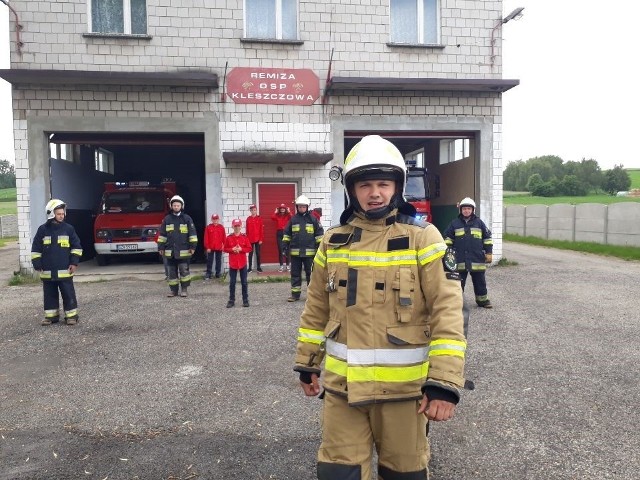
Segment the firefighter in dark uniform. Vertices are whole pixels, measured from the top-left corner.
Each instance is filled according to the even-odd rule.
[[[296,212],[290,220],[284,230],[283,239],[284,253],[289,255],[291,259],[291,294],[287,301],[294,302],[300,299],[302,282],[301,277],[303,267],[305,271],[307,286],[310,281],[314,255],[324,233],[323,228],[318,221],[309,211],[310,201],[305,195],[301,195],[295,199]]]
[[[352,148],[344,163],[344,184],[349,204],[340,219],[340,225],[327,230],[315,256],[313,273],[300,323],[294,370],[300,373],[300,382],[305,395],[314,396],[320,393],[319,377],[323,363],[324,404],[322,418],[322,441],[318,454],[317,476],[321,480],[371,480],[373,444],[378,455],[378,478],[386,480],[424,480],[428,478],[429,445],[426,433],[428,421],[445,421],[452,418],[464,383],[463,372],[466,344],[463,331],[462,294],[459,278],[441,235],[433,225],[421,223],[414,218],[415,209],[405,201],[406,167],[403,156],[393,144],[375,134],[365,137]]]
[[[469,273],[473,284],[476,304],[480,307],[487,308],[493,308],[488,296],[485,276],[486,266],[492,262],[492,251],[493,245],[491,232],[480,218],[475,215],[476,204],[473,199],[466,197],[459,204],[459,216],[451,222],[444,234],[445,242],[455,250],[457,269],[461,277],[463,291]]]
[[[175,195],[170,199],[171,212],[163,219],[157,241],[159,254],[168,260],[168,283],[170,290],[168,297],[176,297],[179,293],[181,297],[187,297],[187,290],[190,285],[191,279],[189,264],[191,258],[197,246],[197,235],[193,220],[190,216],[184,213],[184,200],[179,195]]]
[[[61,199],[51,199],[46,206],[47,222],[39,227],[33,241],[31,253],[32,264],[34,269],[39,272],[43,287],[44,301],[44,318],[41,323],[47,325],[59,322],[59,292],[62,297],[66,325],[75,325],[79,319],[78,315],[77,302],[73,281],[73,277],[82,255],[82,249],[80,240],[73,226],[64,222],[66,205]]]

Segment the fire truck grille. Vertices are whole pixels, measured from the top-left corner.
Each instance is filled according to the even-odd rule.
[[[140,237],[142,233],[142,229],[116,229],[118,230],[113,230],[113,236],[117,238],[133,238]]]

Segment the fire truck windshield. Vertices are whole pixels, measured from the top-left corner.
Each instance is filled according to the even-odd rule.
[[[425,200],[426,198],[426,194],[425,177],[421,175],[422,176],[407,176],[407,183],[405,189],[405,197],[408,201]]]
[[[114,191],[105,193],[101,207],[102,213],[140,213],[163,212],[165,208],[165,200],[163,192],[151,191]]]

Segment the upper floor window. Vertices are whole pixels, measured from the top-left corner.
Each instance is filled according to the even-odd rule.
[[[439,35],[439,0],[390,0],[390,30],[392,43],[419,44],[437,44],[440,42]]]
[[[147,21],[146,0],[89,0],[89,13],[91,33],[147,34]]]
[[[298,30],[297,25],[298,21],[297,0],[245,0],[245,37],[259,39],[290,40],[297,40],[298,36]]]
[[[114,155],[112,152],[102,148],[96,148],[94,152],[94,160],[95,170],[106,173],[114,174]]]

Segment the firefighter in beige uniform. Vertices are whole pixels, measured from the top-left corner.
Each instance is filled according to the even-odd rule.
[[[429,445],[426,434],[427,420],[442,421],[452,418],[464,382],[463,371],[466,343],[463,332],[462,291],[455,265],[438,230],[432,225],[419,224],[411,215],[414,211],[402,196],[407,175],[404,159],[394,145],[378,136],[366,136],[354,147],[345,160],[344,181],[349,204],[341,217],[341,225],[330,229],[325,235],[316,256],[307,300],[301,317],[294,370],[300,373],[301,386],[308,397],[320,394],[319,377],[324,358],[323,386],[325,391],[322,421],[322,441],[318,455],[317,475],[320,480],[371,480],[372,445],[378,452],[378,479],[416,480],[428,478]]]

